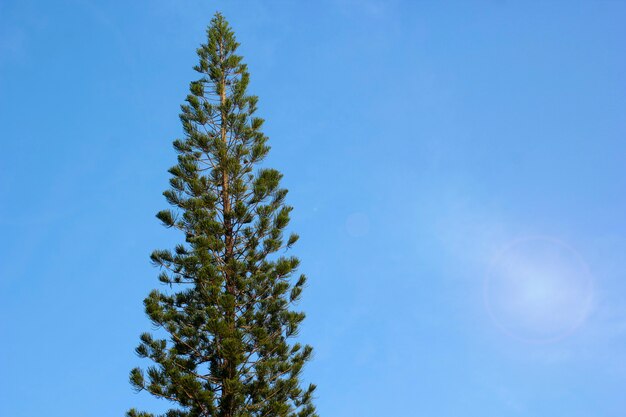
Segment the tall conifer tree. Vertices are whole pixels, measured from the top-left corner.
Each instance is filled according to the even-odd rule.
[[[238,46],[233,31],[218,12],[207,29],[208,41],[198,49],[199,64],[194,68],[201,77],[192,83],[180,116],[185,134],[184,139],[174,140],[174,147],[178,154],[178,163],[171,170],[170,188],[163,194],[174,209],[159,212],[157,216],[165,226],[181,230],[186,240],[171,250],[155,250],[151,256],[152,262],[162,269],[158,279],[167,286],[165,291],[153,290],[144,301],[146,313],[157,328],[164,330],[157,335],[144,333],[136,350],[139,356],[151,360],[154,364],[145,370],[134,368],[129,376],[133,387],[172,402],[172,408],[162,415],[168,417],[312,417],[317,415],[311,401],[314,385],[302,389],[300,378],[303,365],[311,357],[312,348],[291,341],[304,317],[303,313],[292,310],[305,284],[305,276],[292,277],[299,262],[297,258],[284,256],[282,251],[297,242],[297,235],[282,237],[292,208],[284,204],[287,190],[280,188],[281,175],[277,170],[257,167],[268,153],[267,137],[261,131],[263,120],[254,116],[258,98],[247,94],[249,74],[241,56],[236,54]],[[131,409],[128,417],[150,417],[154,414]]]

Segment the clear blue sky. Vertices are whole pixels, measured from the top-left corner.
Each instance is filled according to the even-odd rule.
[[[260,97],[260,111],[273,147],[267,164],[282,170],[294,210],[292,229],[302,236],[295,251],[311,280],[300,307],[309,314],[300,337],[317,348],[305,376],[319,385],[317,405],[322,417],[422,416],[427,417],[622,417],[626,415],[626,35],[626,1],[528,1],[442,2],[362,0],[286,1],[179,1],[1,0],[0,15],[0,415],[8,417],[120,416],[131,406],[159,410],[162,404],[130,389],[127,372],[141,361],[133,355],[139,334],[151,327],[142,310],[142,298],[159,283],[147,257],[153,249],[171,247],[181,236],[160,226],[153,214],[167,206],[161,194],[167,185],[167,169],[176,161],[170,142],[182,133],[177,116],[196,62],[195,50],[215,9],[221,9],[234,27],[252,75],[251,90]]]

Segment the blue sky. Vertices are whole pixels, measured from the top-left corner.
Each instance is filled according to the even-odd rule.
[[[177,116],[196,62],[195,50],[215,9],[221,9],[236,31],[273,149],[266,163],[283,171],[293,211],[292,229],[302,235],[295,252],[310,280],[300,306],[308,315],[300,337],[317,349],[305,377],[317,383],[320,416],[531,417],[623,417],[626,413],[626,145],[626,3],[621,1],[463,2],[350,0],[296,1],[179,1],[1,0],[0,5],[0,373],[0,416],[120,416],[131,406],[160,411],[164,404],[132,391],[127,381],[128,370],[141,363],[133,351],[140,333],[151,327],[142,310],[142,298],[159,283],[147,257],[153,249],[173,246],[181,237],[161,227],[153,214],[167,206],[162,195],[175,157],[170,142],[182,133]]]

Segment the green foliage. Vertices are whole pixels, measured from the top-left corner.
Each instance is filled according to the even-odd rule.
[[[144,301],[146,313],[162,337],[143,333],[135,353],[154,364],[146,369],[134,368],[129,375],[134,389],[171,401],[172,407],[163,417],[262,417],[316,417],[312,396],[315,386],[300,388],[302,366],[311,358],[312,348],[288,341],[296,334],[305,314],[290,310],[301,294],[306,281],[303,274],[294,284],[291,278],[299,263],[298,258],[278,256],[277,252],[291,247],[299,237],[293,233],[285,242],[283,231],[288,225],[291,208],[284,203],[287,191],[280,187],[281,174],[277,170],[256,168],[268,153],[267,137],[260,131],[264,120],[254,116],[258,98],[246,94],[249,77],[246,66],[235,52],[238,46],[233,31],[218,12],[207,29],[208,41],[198,49],[199,63],[195,68],[201,77],[192,83],[180,116],[186,137],[173,141],[179,162],[170,169],[170,188],[163,193],[173,210],[163,210],[156,215],[165,227],[182,230],[185,242],[170,250],[154,250],[150,260],[160,268],[159,281],[167,285],[168,291],[153,290]],[[152,414],[131,409],[127,417],[154,417]]]

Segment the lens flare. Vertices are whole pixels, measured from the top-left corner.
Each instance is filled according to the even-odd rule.
[[[360,212],[356,212],[349,215],[346,221],[346,229],[349,235],[353,237],[361,237],[366,235],[369,231],[369,217],[364,213]]]
[[[556,341],[568,336],[582,324],[590,313],[592,302],[592,277],[586,264],[578,253],[571,247],[559,240],[547,237],[532,237],[514,241],[505,247],[496,257],[490,265],[484,288],[484,293],[486,308],[493,321],[503,332],[511,336],[528,342],[545,343]]]

